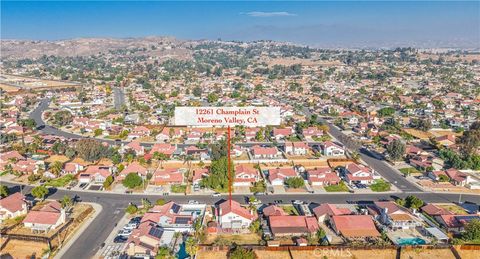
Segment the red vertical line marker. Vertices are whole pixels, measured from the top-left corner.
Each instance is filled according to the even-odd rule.
[[[229,124],[227,134],[227,160],[228,158],[227,167],[227,171],[229,179],[229,201],[230,209],[232,206],[232,185],[231,166],[231,135],[230,131],[231,129]]]

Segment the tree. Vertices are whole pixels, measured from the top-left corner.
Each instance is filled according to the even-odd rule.
[[[193,258],[195,255],[197,251],[198,245],[197,246],[197,241],[193,238],[192,237],[188,237],[185,242],[185,244],[186,252]]]
[[[106,189],[108,189],[114,181],[114,179],[112,175],[108,175],[103,184],[103,187]]]
[[[157,205],[162,205],[166,204],[166,203],[165,199],[157,199],[155,203]]]
[[[207,100],[210,104],[211,103],[217,102],[219,98],[217,94],[213,93],[210,93],[209,95],[208,93]]]
[[[476,121],[471,125],[469,129],[465,131],[458,141],[462,148],[461,149],[465,155],[470,155],[474,153],[480,146],[480,121]]]
[[[141,186],[143,182],[142,178],[135,173],[129,173],[122,182],[124,186],[131,189]]]
[[[0,186],[0,197],[3,198],[9,195],[9,190],[7,186],[1,185]]]
[[[303,187],[305,183],[304,184],[304,179],[301,177],[290,177],[286,179],[285,182],[288,186],[288,187],[293,188],[298,188]]]
[[[472,220],[466,224],[464,233],[462,234],[462,238],[467,241],[469,241],[480,240],[480,220],[476,219],[474,219]]]
[[[385,107],[381,109],[377,112],[380,117],[385,117],[393,115],[395,113],[395,109],[391,107]]]
[[[43,186],[37,186],[33,188],[31,192],[33,196],[39,199],[41,199],[43,200],[46,195],[47,195],[49,191],[48,190],[45,186],[41,185]]]
[[[404,199],[398,198],[394,201],[399,205],[401,206],[405,206],[406,205],[406,201]]]
[[[134,214],[138,211],[138,207],[134,204],[131,204],[127,206],[126,211],[129,214]]]
[[[233,247],[229,252],[229,254],[228,258],[231,259],[255,259],[256,257],[255,253],[251,249],[247,249],[237,245],[238,246]]]
[[[73,205],[73,201],[70,196],[66,195],[65,194],[60,202],[62,206],[62,208],[66,209],[71,207]]]
[[[26,119],[24,119],[20,121],[20,124],[21,126],[29,129],[32,130],[36,128],[36,124],[35,120],[34,120],[30,118]]]
[[[388,155],[389,155],[392,160],[397,161],[403,158],[406,148],[405,144],[400,140],[399,139],[395,139],[386,146],[386,150]]]
[[[413,118],[410,123],[411,128],[412,127],[423,131],[427,131],[431,129],[432,128],[432,124],[430,120],[428,119],[421,119]]]
[[[102,129],[98,128],[94,130],[94,136],[96,137],[102,135],[103,131]]]
[[[50,166],[50,170],[54,175],[59,176],[63,168],[63,163],[60,161],[54,161]]]
[[[201,179],[201,185],[217,191],[220,192],[226,192],[228,189],[228,184],[227,163],[228,159],[224,156],[218,160],[213,160],[210,167],[210,174],[208,177]],[[231,170],[234,175],[234,169],[232,166]]]
[[[417,209],[423,206],[424,202],[416,196],[410,195],[405,199],[405,203],[406,207],[414,209]]]
[[[153,155],[153,158],[159,161],[160,161],[160,167],[163,168],[163,162],[168,160],[169,157],[166,154],[158,152],[159,151],[155,151]]]
[[[155,259],[171,259],[175,258],[172,254],[169,248],[165,246],[160,246],[157,252],[157,256],[156,254]]]
[[[69,124],[73,121],[73,117],[71,113],[68,111],[64,110],[56,113],[55,114],[53,117],[53,123],[56,125],[61,126],[65,126]]]
[[[105,146],[100,142],[96,140],[92,139],[82,139],[76,142],[75,149],[78,155],[83,159],[89,161],[95,161],[101,159],[99,158],[108,157],[113,150],[109,150],[107,146]]]
[[[249,227],[250,232],[255,233],[259,233],[261,230],[261,224],[259,220],[257,219],[253,221],[252,222]]]
[[[194,90],[192,92],[194,96],[199,97],[201,96],[202,92],[202,88],[198,86],[192,89]]]

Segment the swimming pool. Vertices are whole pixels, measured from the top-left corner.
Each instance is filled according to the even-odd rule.
[[[408,245],[422,245],[426,244],[426,242],[425,240],[421,238],[416,237],[414,238],[401,238],[397,239],[397,244],[401,246]]]

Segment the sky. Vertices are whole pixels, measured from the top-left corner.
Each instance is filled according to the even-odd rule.
[[[318,2],[286,1],[224,2],[189,2],[183,1],[171,2],[159,1],[137,2],[100,2],[96,1],[82,2],[67,1],[41,2],[1,1],[1,39],[12,39],[56,40],[86,37],[117,37],[172,36],[182,39],[213,39],[249,41],[256,40],[267,40],[286,41],[314,46],[343,47],[357,46],[366,47],[412,46],[441,47],[459,46],[464,47],[480,47],[480,2],[444,1],[440,2],[434,1],[423,2],[405,1],[401,2],[389,1],[362,2],[356,1]]]

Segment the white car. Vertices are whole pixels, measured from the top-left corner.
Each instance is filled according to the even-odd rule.
[[[217,193],[213,193],[212,196],[213,197],[219,197],[222,195],[220,193],[216,192]]]
[[[118,236],[123,236],[128,237],[132,232],[132,230],[129,230],[123,229],[118,232]]]
[[[304,202],[300,200],[295,200],[294,199],[293,204],[300,205],[304,204]]]
[[[199,204],[199,202],[195,200],[190,200],[189,199],[188,204]]]

